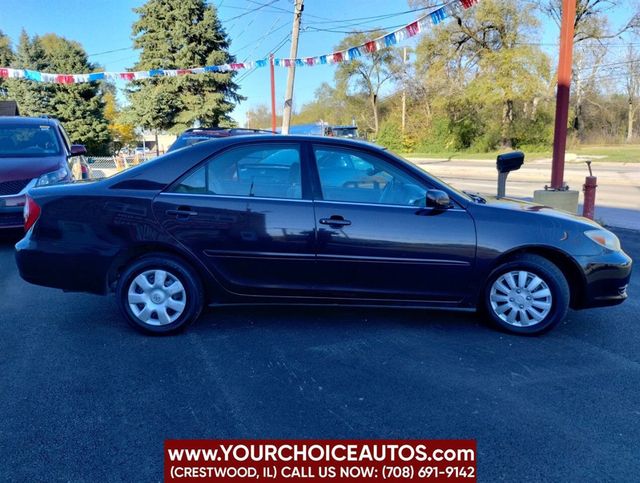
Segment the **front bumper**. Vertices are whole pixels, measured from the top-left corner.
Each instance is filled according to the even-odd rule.
[[[17,195],[13,196],[4,196],[0,197],[0,229],[10,229],[21,228],[24,226],[23,211],[26,197],[23,195]]]
[[[587,308],[609,306],[620,304],[628,297],[627,291],[632,271],[632,259],[622,251],[617,252],[610,252],[594,257],[583,257],[578,259],[585,275],[586,283],[580,302],[576,308]]]

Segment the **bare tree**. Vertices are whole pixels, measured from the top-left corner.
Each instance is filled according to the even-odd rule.
[[[607,27],[606,19],[609,12],[622,4],[629,3],[622,0],[576,0],[576,16],[574,24],[574,39],[576,43],[586,40],[593,39],[597,39],[602,40],[616,38],[624,33],[637,28],[640,26],[640,17],[638,11],[634,9],[629,16],[629,20],[620,28],[614,32],[610,32]],[[541,10],[554,20],[558,26],[562,23],[562,0],[545,0],[539,3]]]
[[[633,138],[634,121],[639,106],[640,90],[640,57],[633,47],[633,45],[629,45],[624,66],[624,80],[628,101],[627,124],[627,142],[631,142]]]

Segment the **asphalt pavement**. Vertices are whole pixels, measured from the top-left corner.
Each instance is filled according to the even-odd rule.
[[[11,239],[0,241],[0,481],[161,481],[165,438],[477,438],[479,481],[637,481],[640,469],[640,273],[634,272],[628,302],[616,307],[569,313],[568,319],[548,335],[535,338],[511,336],[492,330],[471,314],[410,310],[272,307],[214,308],[184,334],[170,337],[148,337],[131,330],[119,316],[113,298],[62,292],[25,284],[16,273]],[[640,232],[617,230],[627,253],[640,262]]]

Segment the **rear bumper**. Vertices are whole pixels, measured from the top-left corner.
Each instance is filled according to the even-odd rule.
[[[7,229],[22,228],[24,225],[23,212],[25,201],[25,195],[17,195],[15,196],[4,196],[0,197],[0,229]]]
[[[39,243],[32,240],[29,233],[16,244],[16,263],[20,276],[26,281],[33,284],[56,288],[72,292],[85,292],[99,294],[107,294],[106,277],[109,265],[109,259],[88,251],[70,253],[65,246],[47,243],[46,248]]]
[[[618,252],[610,252],[597,257],[590,257],[579,260],[586,278],[585,288],[581,302],[576,308],[580,309],[587,308],[610,306],[620,304],[628,298],[627,290],[632,272],[632,259],[623,252]]]

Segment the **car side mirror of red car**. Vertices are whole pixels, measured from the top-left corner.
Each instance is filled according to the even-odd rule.
[[[70,150],[70,156],[76,156],[83,155],[87,153],[87,150],[85,146],[80,144],[72,144]]]

